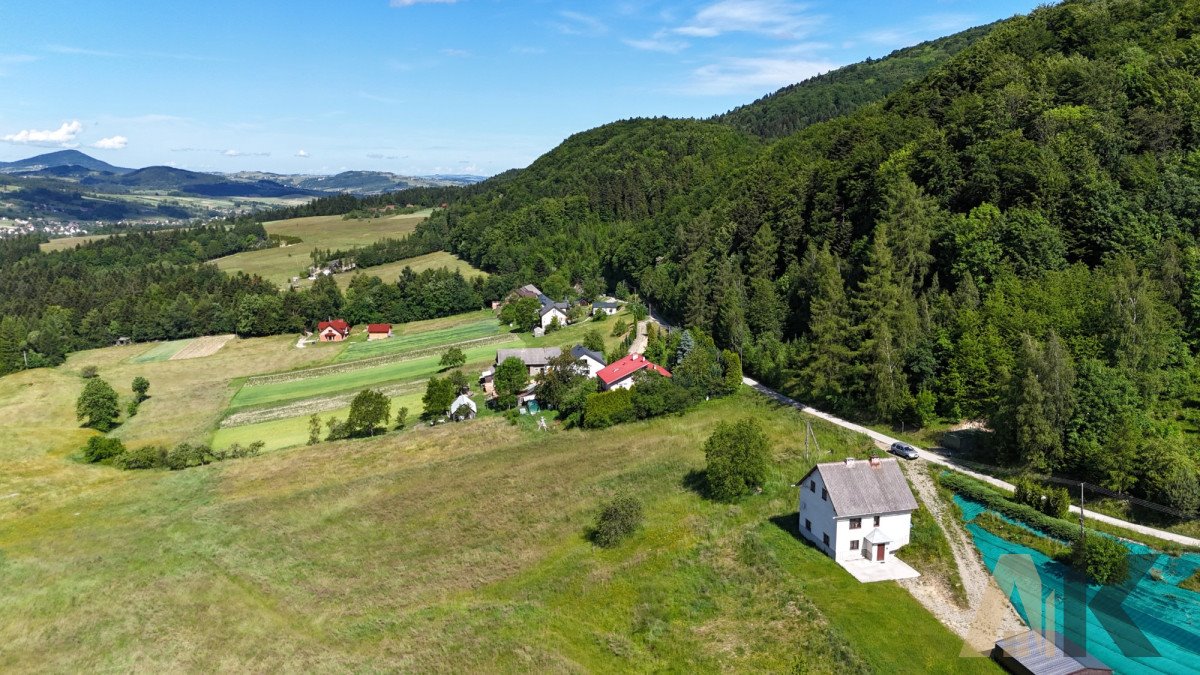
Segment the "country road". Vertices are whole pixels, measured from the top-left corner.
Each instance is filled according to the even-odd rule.
[[[783,404],[794,407],[804,412],[846,429],[867,435],[882,449],[886,451],[897,439],[842,419],[798,402],[748,377],[743,377],[743,383],[761,393]],[[1181,544],[1187,546],[1200,547],[1200,539],[1129,522],[1092,511],[1084,510],[1084,517],[1136,532]],[[958,465],[944,455],[925,448],[917,448],[921,458],[932,463],[942,465],[1007,491],[1012,491],[1014,486],[1002,480],[973,471]],[[1070,509],[1072,513],[1078,514],[1080,510],[1078,506],[1072,505]]]

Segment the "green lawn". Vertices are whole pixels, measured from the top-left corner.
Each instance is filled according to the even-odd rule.
[[[210,444],[216,448],[225,448],[235,443],[246,445],[258,441],[263,441],[265,450],[273,450],[306,444],[309,437],[309,416],[297,416],[284,419],[233,427],[216,429]],[[392,415],[402,407],[407,407],[409,411],[407,422],[409,426],[420,423],[418,418],[421,413],[423,391],[390,398]],[[319,416],[323,423],[332,417],[345,421],[349,410],[347,406],[333,411],[319,413]],[[476,402],[482,409],[482,396],[475,396]],[[322,437],[328,432],[323,426]]]
[[[0,452],[11,469],[0,477],[3,494],[21,493],[0,503],[0,669],[7,671],[149,671],[220,670],[483,672],[1000,672],[989,660],[958,658],[962,644],[895,583],[860,585],[832,561],[794,537],[795,481],[813,461],[802,454],[803,415],[750,394],[707,403],[689,414],[595,431],[534,431],[493,417],[468,423],[415,428],[381,438],[306,446],[179,472],[126,472],[66,460],[78,443],[69,399],[56,394],[77,376],[59,368],[0,378],[2,410]],[[689,488],[688,474],[703,466],[702,444],[716,422],[745,416],[759,418],[771,440],[775,465],[763,494],[733,505],[711,503]],[[585,535],[601,504],[621,491],[645,502],[646,524],[634,537],[611,551],[594,548]],[[828,460],[869,448],[867,440],[813,421]]]
[[[469,278],[473,276],[488,276],[488,273],[476,268],[469,263],[448,252],[438,251],[424,255],[418,256],[387,264],[362,268],[354,273],[335,275],[335,279],[342,290],[346,290],[357,272],[371,276],[376,276],[389,283],[395,283],[404,267],[411,267],[413,271],[418,273],[430,269],[436,269],[444,267],[461,272],[463,276]],[[304,287],[308,282],[302,278],[300,286]]]

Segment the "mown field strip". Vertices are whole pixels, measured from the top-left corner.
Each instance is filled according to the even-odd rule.
[[[492,344],[506,344],[518,340],[510,335],[500,335],[454,343],[448,343],[427,348],[363,359],[270,375],[256,376],[247,379],[242,388],[250,388],[294,382],[317,378],[414,360],[433,355],[440,355],[450,347],[455,346],[462,348],[476,348]]]
[[[431,355],[416,358],[392,359],[385,363],[371,367],[358,367],[357,363],[343,365],[339,371],[323,371],[323,375],[242,387],[234,396],[229,408],[234,411],[326,395],[333,395],[352,392],[371,387],[430,377],[441,370],[439,363],[440,355],[444,348],[430,349]],[[467,364],[471,367],[484,365],[494,359],[496,349],[509,346],[516,347],[524,344],[520,339],[512,338],[505,342],[476,345],[464,350]],[[352,365],[357,367],[345,368]]]
[[[172,355],[169,360],[182,360],[210,356],[220,350],[227,342],[235,337],[232,333],[223,335],[209,336],[197,338]]]
[[[443,328],[409,333],[401,329],[394,337],[387,339],[352,343],[336,358],[338,362],[364,359],[427,347],[445,347],[464,344],[483,338],[503,335],[506,331],[492,315],[470,323]]]
[[[219,428],[231,428],[297,417],[308,417],[315,413],[324,413],[348,407],[357,392],[333,396],[322,396],[293,402],[285,405],[239,412],[230,415],[221,421]],[[397,385],[378,388],[380,392],[389,397],[397,397],[420,391],[425,385],[428,379],[421,379]]]
[[[197,338],[190,338],[159,343],[150,349],[130,359],[129,362],[138,364],[165,361],[171,359],[178,353],[190,345]]]

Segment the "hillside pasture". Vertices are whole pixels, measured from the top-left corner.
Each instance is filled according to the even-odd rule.
[[[338,357],[337,361],[350,361],[390,354],[400,354],[435,347],[453,345],[489,337],[502,335],[508,331],[499,324],[494,314],[489,310],[482,310],[478,312],[458,315],[442,319],[393,325],[393,337],[379,340],[350,342]]]
[[[458,271],[468,279],[474,276],[488,276],[488,273],[481,270],[452,254],[444,251],[437,251],[432,253],[378,266],[362,268],[353,273],[335,275],[335,279],[341,289],[345,292],[356,272],[381,278],[384,282],[393,283],[398,279],[404,267],[411,267],[414,272],[419,273],[428,269],[448,268],[453,271]],[[306,279],[302,279],[301,288],[310,283]]]
[[[40,250],[43,252],[51,252],[71,249],[82,244],[107,238],[113,235],[108,234],[98,234],[96,235],[87,235],[83,236],[54,238],[40,244]]]
[[[314,249],[347,249],[357,246],[364,246],[385,238],[397,238],[409,234],[428,214],[427,210],[413,214],[389,216],[372,219],[345,219],[341,216],[317,216],[268,222],[263,225],[268,233],[298,237],[303,240],[297,244],[234,254],[213,261],[219,268],[230,273],[239,272],[258,275],[284,287],[293,276],[306,277],[305,271],[311,263],[310,254]]]
[[[467,423],[417,427],[377,438],[306,446],[189,470],[125,472],[66,460],[88,432],[75,433],[71,405],[32,403],[76,377],[62,368],[0,378],[0,406],[21,416],[0,415],[0,454],[13,469],[0,478],[0,490],[20,496],[0,503],[0,645],[0,668],[7,671],[236,670],[470,672],[590,671],[857,672],[904,670],[933,673],[1000,672],[987,658],[959,658],[962,643],[895,583],[859,584],[831,560],[795,537],[795,481],[815,460],[800,449],[805,416],[748,393],[703,404],[694,412],[597,431],[535,431],[494,416]],[[770,438],[774,463],[763,494],[732,505],[711,503],[697,494],[689,477],[704,464],[702,443],[719,420],[759,418]],[[631,539],[613,549],[597,549],[585,536],[602,504],[622,492],[645,503],[646,523]],[[813,420],[826,460],[867,451],[868,441]],[[238,342],[213,357],[221,360],[246,344]],[[194,366],[203,360],[147,365]],[[55,429],[58,435],[34,434],[31,429]]]

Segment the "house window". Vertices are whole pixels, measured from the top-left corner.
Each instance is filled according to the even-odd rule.
[[[811,521],[809,520],[805,520],[805,526],[806,530],[811,532]]]
[[[852,518],[849,522],[849,529],[861,529],[862,525],[862,518]]]
[[[875,527],[879,527],[881,518],[880,516],[874,516],[873,521],[873,526]]]
[[[830,539],[828,534],[826,533],[824,534],[823,535],[823,544],[827,547],[828,547],[830,543]]]
[[[827,501],[828,497],[828,493],[826,489],[823,488],[822,491],[821,496],[823,501]]]
[[[856,540],[852,540],[850,543],[850,550],[859,550],[860,541]]]
[[[810,480],[810,491],[815,493],[816,489],[816,487],[815,480]]]

